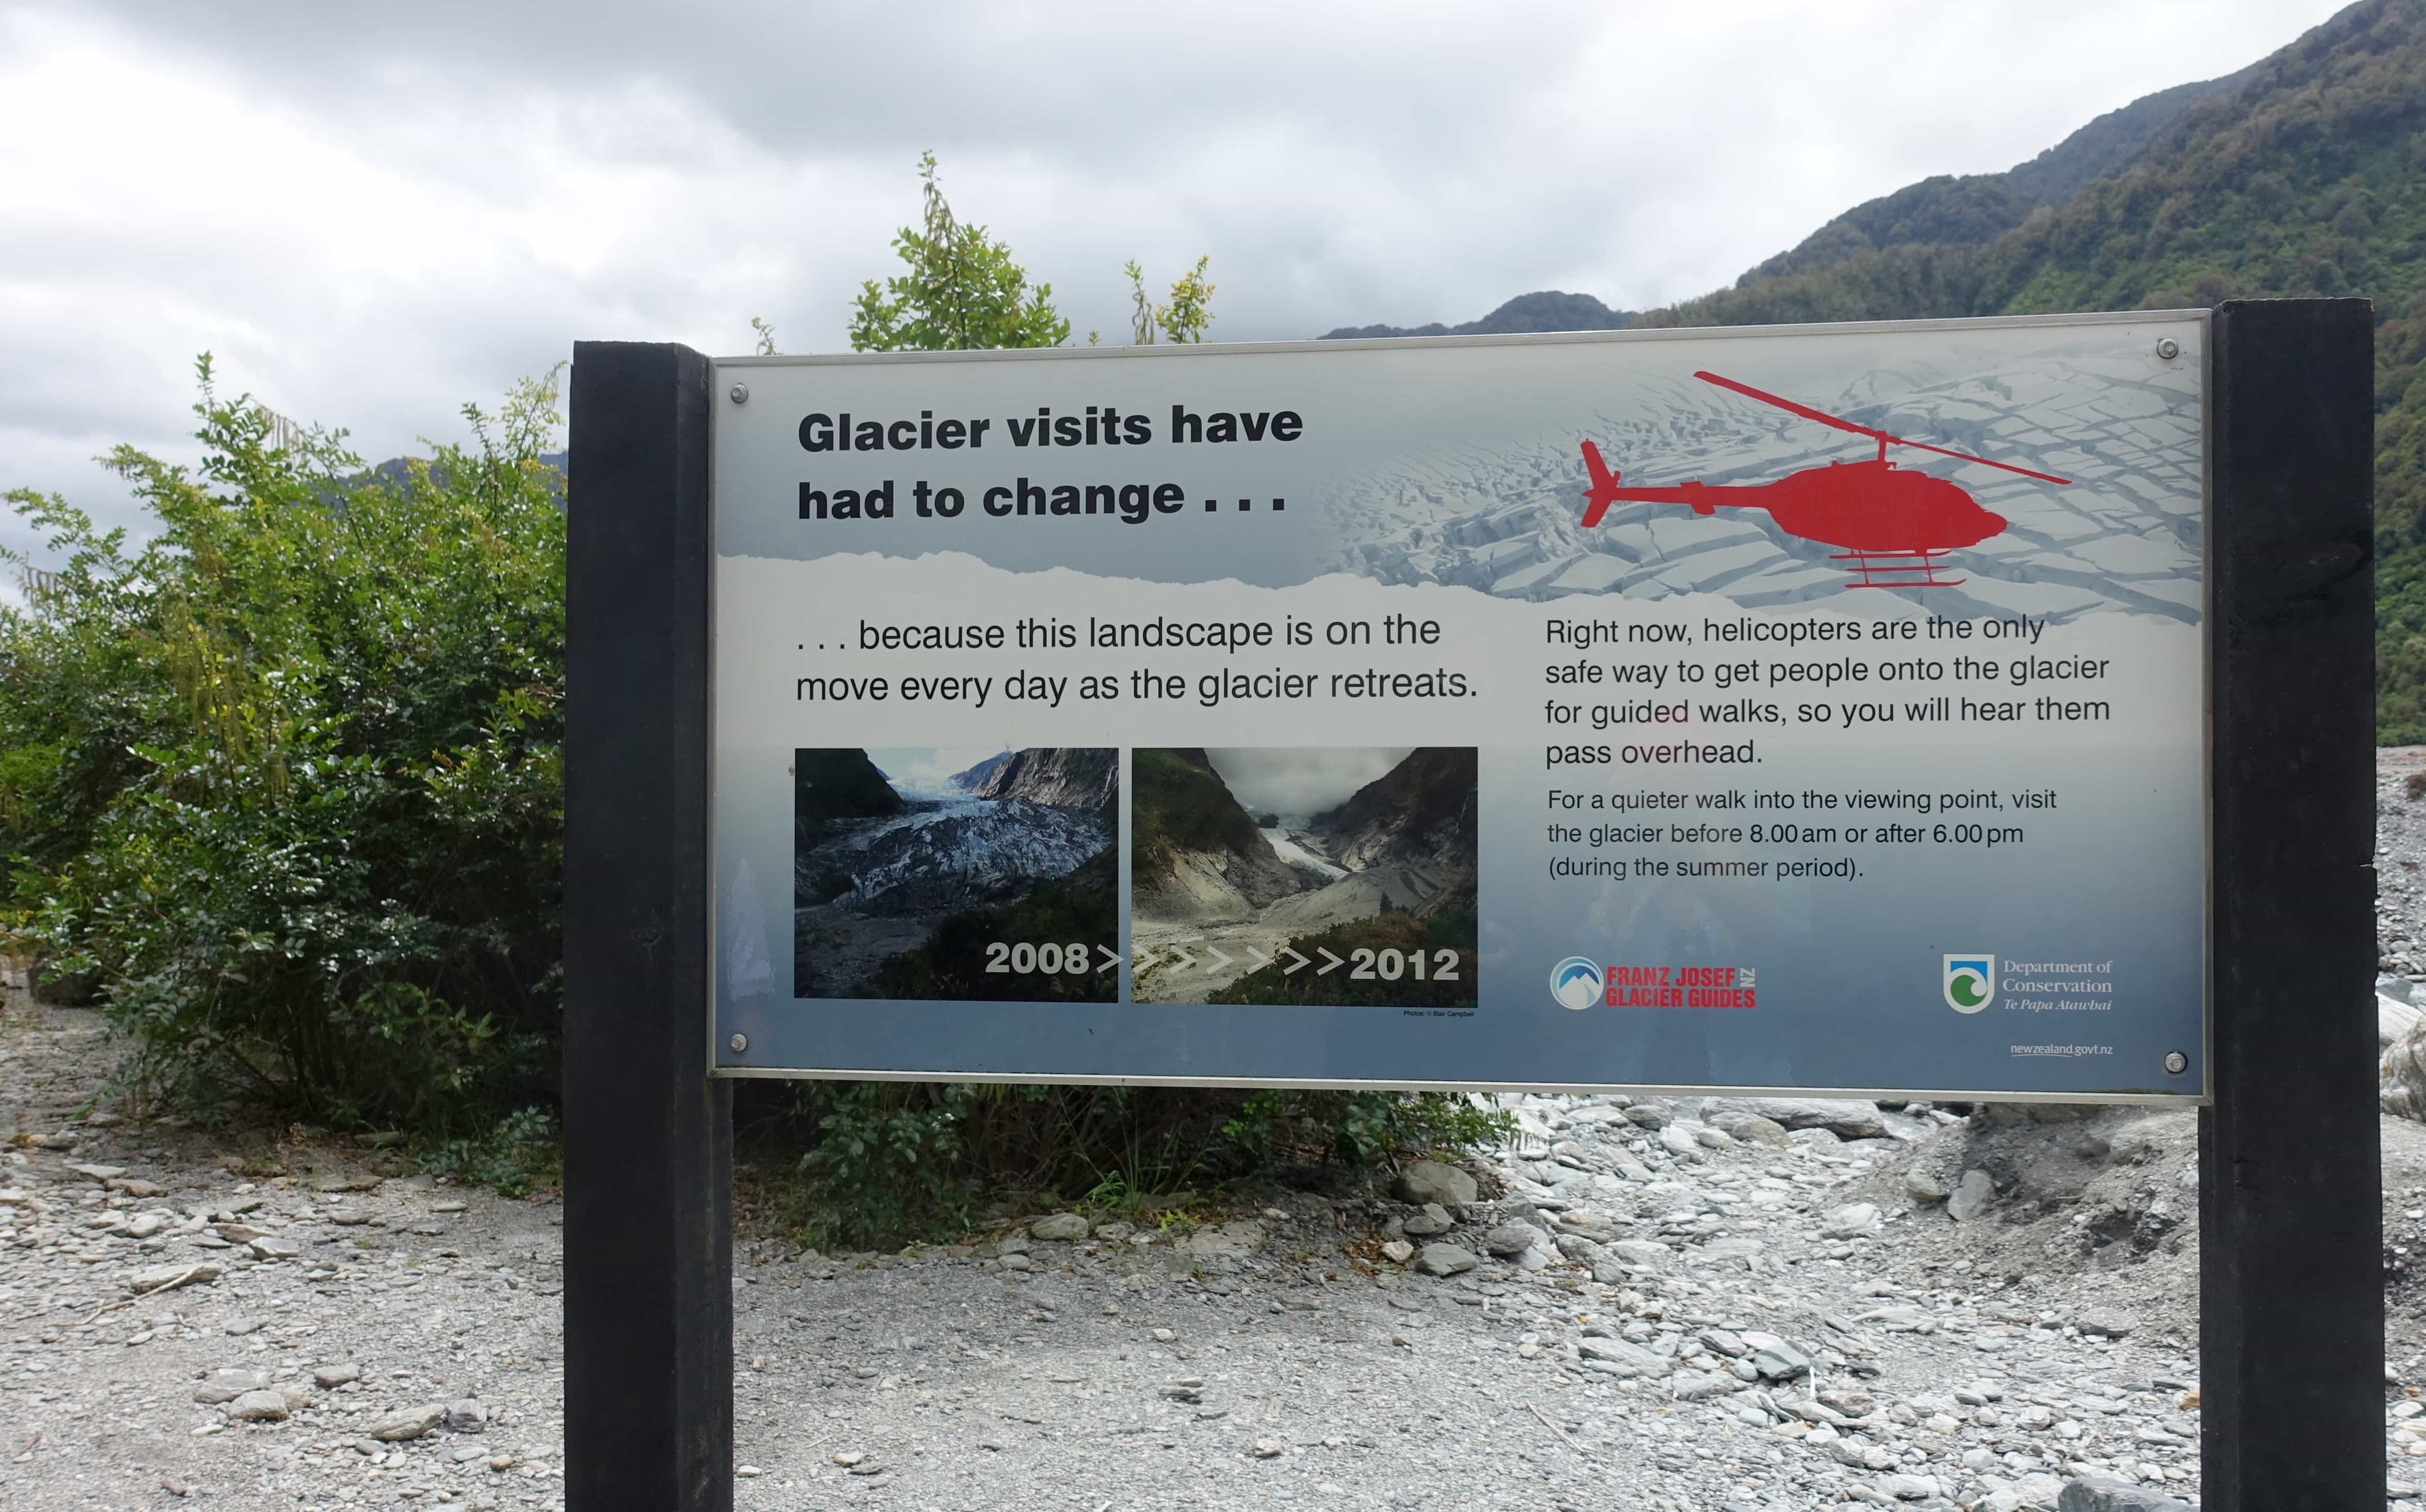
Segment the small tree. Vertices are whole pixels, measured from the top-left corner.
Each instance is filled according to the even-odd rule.
[[[924,202],[923,228],[901,228],[893,244],[908,270],[900,276],[864,282],[849,330],[854,351],[884,351],[1056,346],[1069,339],[1072,325],[1052,306],[1050,283],[1031,284],[1005,245],[989,237],[984,227],[958,223],[941,190],[931,151],[919,159]]]
[[[1172,285],[1170,302],[1156,306],[1143,288],[1141,265],[1132,259],[1123,267],[1132,285],[1132,332],[1134,345],[1153,345],[1159,339],[1177,344],[1203,343],[1211,319],[1209,301],[1215,288],[1205,277],[1210,262],[1208,254],[1200,257],[1193,268]]]

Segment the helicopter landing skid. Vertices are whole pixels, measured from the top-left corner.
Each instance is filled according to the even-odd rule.
[[[1886,588],[1959,587],[1968,579],[1946,579],[1937,575],[1939,560],[1949,554],[1944,549],[1896,553],[1871,553],[1852,552],[1833,554],[1830,559],[1847,562],[1854,579],[1841,586],[1848,589],[1868,587]]]

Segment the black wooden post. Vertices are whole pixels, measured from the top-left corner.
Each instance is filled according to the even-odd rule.
[[[565,916],[565,1480],[568,1512],[728,1512],[732,1505],[731,1107],[728,1085],[708,1078],[709,901],[708,853],[710,531],[708,361],[675,345],[576,344],[572,380],[568,504]]]
[[[2367,300],[2226,302],[2214,322],[2210,520],[2213,1105],[2201,1116],[2201,1313],[2205,1512],[2340,1511],[2383,1505],[2385,1478],[2379,1121],[2375,1086],[2372,646],[2372,319]]]

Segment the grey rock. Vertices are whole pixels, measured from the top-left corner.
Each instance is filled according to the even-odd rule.
[[[1667,1246],[1651,1240],[1625,1239],[1606,1247],[1607,1252],[1624,1263],[1656,1268],[1664,1267],[1674,1262],[1674,1254]]]
[[[1655,1130],[1664,1129],[1672,1121],[1673,1114],[1666,1105],[1656,1102],[1647,1102],[1630,1106],[1624,1110],[1624,1117],[1629,1122],[1639,1127]]]
[[[1682,1370],[1671,1377],[1669,1384],[1670,1394],[1674,1400],[1697,1401],[1732,1393],[1742,1389],[1743,1384],[1729,1375]]]
[[[278,1236],[265,1235],[250,1241],[247,1247],[257,1258],[267,1261],[292,1259],[300,1254],[300,1247],[292,1241]]]
[[[1600,1256],[1602,1247],[1593,1240],[1577,1233],[1564,1233],[1557,1238],[1556,1245],[1560,1253],[1569,1260],[1589,1267],[1596,1263]]]
[[[1506,1258],[1513,1258],[1535,1247],[1543,1238],[1541,1231],[1529,1224],[1518,1220],[1500,1224],[1490,1230],[1484,1237],[1483,1247],[1492,1255]]]
[[[1059,1213],[1035,1221],[1028,1226],[1031,1237],[1038,1240],[1065,1243],[1086,1239],[1092,1231],[1090,1222],[1081,1215],[1071,1213]]]
[[[1904,1194],[1914,1203],[1924,1206],[1946,1200],[1949,1195],[1949,1189],[1935,1176],[1915,1169],[1907,1174],[1904,1184]]]
[[[245,1316],[237,1316],[228,1320],[223,1327],[224,1332],[230,1336],[240,1337],[247,1336],[258,1331],[264,1326],[260,1320]]]
[[[1672,1123],[1662,1128],[1658,1134],[1658,1141],[1663,1148],[1679,1156],[1690,1159],[1703,1158],[1703,1148],[1692,1133],[1683,1126]]]
[[[247,1391],[229,1403],[229,1415],[234,1421],[271,1423],[283,1421],[289,1416],[290,1408],[286,1398],[282,1392],[271,1390]]]
[[[2110,1307],[2098,1307],[2084,1311],[2074,1321],[2080,1333],[2117,1339],[2125,1338],[2139,1328],[2139,1320],[2136,1315],[2123,1310]]]
[[[1434,1243],[1424,1246],[1413,1267],[1423,1274],[1445,1277],[1472,1269],[1480,1263],[1478,1257],[1459,1247],[1444,1243]]]
[[[386,1442],[409,1441],[428,1435],[446,1419],[447,1409],[445,1405],[433,1404],[392,1412],[377,1421],[366,1431],[369,1438]]]
[[[1708,1240],[1694,1247],[1693,1254],[1708,1261],[1739,1261],[1751,1263],[1765,1251],[1764,1241],[1745,1235],[1722,1235]]]
[[[138,1295],[214,1282],[224,1274],[221,1267],[213,1263],[197,1263],[149,1268],[136,1273],[127,1279],[126,1288],[130,1294]]]
[[[1392,1263],[1404,1265],[1411,1260],[1415,1253],[1415,1246],[1402,1239],[1387,1241],[1380,1247],[1381,1254]]]
[[[1877,1486],[1880,1491],[1900,1500],[1918,1502],[1936,1497],[1940,1489],[1937,1482],[1933,1477],[1915,1474],[1892,1474],[1882,1477]]]
[[[489,1422],[488,1411],[483,1402],[476,1398],[461,1398],[445,1405],[444,1425],[448,1431],[460,1433],[483,1433]]]
[[[1807,1375],[1812,1365],[1807,1356],[1792,1344],[1781,1340],[1757,1346],[1750,1358],[1751,1362],[1763,1377],[1771,1380],[1789,1380]]]
[[[1394,1183],[1394,1192],[1402,1200],[1415,1205],[1437,1204],[1446,1207],[1468,1205],[1478,1200],[1479,1189],[1475,1179],[1464,1170],[1435,1161],[1416,1161],[1410,1164],[1400,1171]]]
[[[1995,1197],[1995,1185],[1992,1178],[1984,1171],[1974,1168],[1964,1172],[1948,1201],[1948,1214],[1958,1222],[1973,1221],[1984,1213],[1993,1203]]]
[[[1843,1205],[1829,1211],[1821,1224],[1821,1233],[1828,1238],[1847,1238],[1875,1233],[1880,1226],[1882,1215],[1878,1206],[1866,1202],[1856,1202]]]
[[[267,1389],[270,1382],[267,1373],[244,1368],[223,1368],[213,1372],[193,1391],[191,1400],[202,1405],[223,1405],[251,1391]]]
[[[1714,1121],[1722,1117],[1739,1114],[1766,1118],[1789,1131],[1822,1127],[1844,1139],[1882,1137],[1888,1132],[1885,1120],[1874,1102],[1852,1100],[1766,1098],[1720,1098],[1707,1101],[1703,1107],[1704,1119]]]
[[[1402,1224],[1402,1232],[1416,1238],[1425,1238],[1446,1231],[1453,1226],[1453,1219],[1440,1204],[1428,1202],[1422,1205],[1418,1212],[1408,1216]]]
[[[1787,1148],[1789,1144],[1788,1132],[1783,1124],[1760,1115],[1748,1115],[1716,1125],[1739,1141],[1780,1149]]]
[[[2058,1512],[2189,1512],[2189,1504],[2163,1492],[2102,1475],[2087,1475],[2065,1483],[2056,1503]]]
[[[314,1373],[315,1383],[323,1389],[332,1389],[360,1380],[364,1375],[360,1365],[348,1363],[318,1367]]]
[[[1587,1337],[1577,1342],[1580,1359],[1620,1368],[1617,1373],[1648,1375],[1663,1375],[1668,1371],[1669,1360],[1649,1349],[1620,1339]]]
[[[1749,1347],[1739,1336],[1724,1328],[1706,1327],[1701,1329],[1698,1336],[1705,1345],[1715,1353],[1733,1359],[1749,1354]]]

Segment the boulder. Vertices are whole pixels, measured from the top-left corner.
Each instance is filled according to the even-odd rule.
[[[2421,1018],[2384,1050],[2380,1058],[2381,1100],[2384,1111],[2415,1119],[2426,1119],[2426,1018]]]
[[[1733,1115],[1706,1120],[1739,1142],[1760,1145],[1776,1149],[1785,1149],[1789,1145],[1788,1132],[1783,1124],[1760,1115]]]
[[[409,1441],[429,1435],[445,1420],[448,1411],[445,1405],[433,1404],[392,1412],[375,1422],[365,1432],[370,1439],[390,1442]]]
[[[1985,1213],[1994,1202],[1996,1192],[1994,1181],[1985,1171],[1973,1168],[1964,1172],[1948,1200],[1947,1210],[1949,1216],[1960,1223],[1973,1221]]]
[[[2117,1308],[2094,1307],[2082,1311],[2075,1320],[2075,1325],[2082,1334],[2119,1339],[2127,1337],[2138,1328],[2139,1321],[2136,1315]]]
[[[1475,1179],[1467,1172],[1443,1163],[1425,1160],[1411,1163],[1399,1172],[1394,1183],[1394,1192],[1402,1200],[1415,1205],[1436,1204],[1446,1207],[1470,1205],[1478,1199],[1479,1189]]]
[[[1907,1173],[1904,1183],[1905,1197],[1915,1204],[1924,1206],[1946,1200],[1949,1195],[1949,1190],[1937,1177],[1926,1172],[1916,1170]]]
[[[1402,1265],[1408,1263],[1415,1254],[1415,1247],[1404,1240],[1392,1240],[1381,1245],[1380,1253],[1386,1259],[1395,1263]]]
[[[250,1369],[230,1367],[213,1371],[195,1390],[191,1399],[202,1405],[225,1405],[251,1391],[267,1390],[270,1379],[267,1373]]]
[[[1495,1226],[1484,1235],[1483,1247],[1492,1255],[1503,1258],[1513,1258],[1539,1245],[1545,1236],[1531,1225],[1521,1221],[1511,1221]]]
[[[444,1424],[448,1431],[459,1433],[479,1433],[484,1431],[489,1420],[489,1414],[484,1403],[477,1398],[462,1398],[448,1402],[445,1407]]]
[[[1418,1238],[1425,1238],[1444,1232],[1453,1226],[1453,1221],[1448,1212],[1437,1203],[1427,1202],[1416,1213],[1408,1216],[1401,1225],[1404,1233]]]
[[[290,1408],[286,1398],[282,1392],[272,1390],[247,1391],[229,1403],[229,1415],[232,1420],[241,1422],[273,1423],[284,1421],[289,1415]]]
[[[1092,1229],[1089,1220],[1078,1214],[1071,1213],[1057,1213],[1027,1225],[1030,1235],[1033,1239],[1062,1243],[1075,1242],[1088,1238]]]
[[[1803,1099],[1757,1097],[1708,1099],[1702,1112],[1706,1122],[1739,1114],[1765,1118],[1789,1131],[1814,1127],[1824,1128],[1844,1139],[1882,1137],[1887,1134],[1886,1122],[1874,1102],[1856,1100]]]
[[[1479,1258],[1464,1248],[1444,1242],[1425,1245],[1415,1262],[1414,1268],[1421,1273],[1440,1277],[1446,1277],[1472,1269],[1480,1263]]]
[[[1821,1222],[1821,1233],[1828,1238],[1849,1238],[1876,1233],[1882,1221],[1881,1210],[1874,1204],[1864,1201],[1841,1205],[1829,1211]]]
[[[1672,1361],[1651,1350],[1620,1339],[1587,1337],[1577,1341],[1577,1352],[1582,1359],[1610,1368],[1615,1374],[1651,1376],[1668,1373]]]
[[[2165,1492],[2102,1475],[2092,1474],[2072,1480],[2063,1486],[2056,1504],[2059,1512],[2191,1512],[2187,1503]]]
[[[1618,1240],[1606,1247],[1607,1253],[1625,1264],[1658,1268],[1663,1268],[1674,1261],[1674,1253],[1666,1246],[1655,1241],[1640,1239]]]
[[[1806,1376],[1810,1374],[1811,1362],[1808,1357],[1794,1345],[1782,1340],[1770,1340],[1757,1344],[1749,1358],[1750,1362],[1762,1377],[1773,1381],[1786,1381]],[[1754,1339],[1748,1335],[1743,1342],[1754,1345]]]

